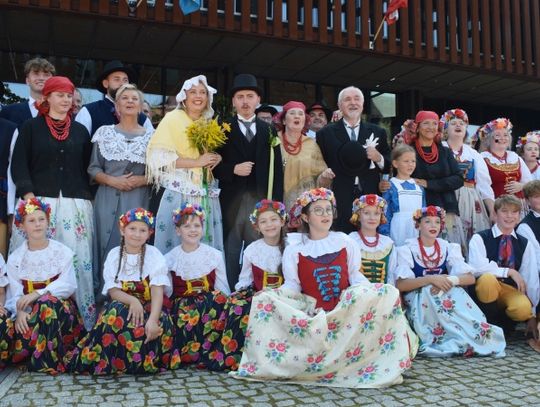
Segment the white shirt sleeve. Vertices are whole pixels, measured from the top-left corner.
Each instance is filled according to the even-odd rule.
[[[528,239],[528,243],[532,245],[534,253],[536,257],[537,270],[540,276],[540,244],[537,239],[529,225],[525,224],[526,223],[522,223],[516,228],[516,233]]]
[[[92,120],[91,116],[89,112],[85,106],[83,106],[79,112],[77,114],[74,121],[78,122],[84,126],[85,126],[90,136],[92,136],[91,132],[92,126]]]
[[[523,183],[523,184],[533,180],[533,177],[530,171],[525,163],[521,157],[519,157],[521,176],[519,182]]]
[[[301,286],[300,281],[298,275],[298,269],[299,255],[297,249],[293,246],[287,246],[284,251],[282,263],[283,272],[284,278],[284,282],[283,287],[295,292],[300,293],[301,291]]]
[[[115,282],[115,278],[117,270],[118,264],[119,250],[119,246],[111,250],[108,255],[104,263],[103,270],[104,285],[102,291],[103,295],[107,296],[110,289],[115,288],[121,288],[121,282],[119,281]]]
[[[356,244],[349,236],[345,236],[346,240],[347,262],[349,278],[349,283],[351,286],[360,284],[365,285],[371,284],[367,278],[360,272],[361,266],[361,250],[358,244]]]
[[[488,199],[495,200],[494,193],[492,187],[492,182],[486,162],[478,152],[474,151],[473,155],[475,170],[476,188],[478,191],[480,196],[483,200]]]
[[[498,266],[497,262],[488,260],[485,245],[480,235],[474,234],[469,242],[469,264],[472,268],[473,276],[478,277],[486,273],[490,273],[500,278],[506,278],[508,274],[508,268]]]
[[[8,215],[13,215],[15,211],[16,203],[16,187],[13,181],[11,173],[11,165],[14,148],[19,134],[18,129],[15,129],[12,138],[10,146],[9,161],[8,165],[7,178],[8,185],[7,198],[7,211]]]
[[[448,243],[448,252],[447,263],[449,267],[449,275],[457,276],[469,273],[473,273],[472,267],[466,263],[461,252],[461,248],[458,244],[454,243]]]
[[[387,271],[388,275],[387,280],[388,284],[395,285],[395,281],[393,280],[394,270],[396,269],[397,265],[397,247],[394,245],[390,254],[388,263],[388,267]]]
[[[70,249],[71,254],[65,256],[60,274],[57,279],[49,284],[45,288],[36,290],[41,296],[47,292],[48,292],[53,296],[60,299],[67,299],[76,292],[77,284],[73,262],[73,253]]]
[[[5,287],[8,285],[7,268],[6,264],[2,255],[0,253],[0,287]]]
[[[527,295],[532,304],[532,311],[533,315],[536,315],[536,306],[538,305],[540,297],[540,284],[538,270],[533,246],[529,241],[524,252],[519,272],[525,281],[527,288]]]
[[[242,264],[242,268],[239,276],[239,280],[235,286],[235,290],[237,291],[245,289],[251,286],[253,282],[253,277],[251,256],[250,255],[251,251],[250,249],[251,245],[249,245],[244,251]]]
[[[218,265],[216,269],[216,274],[215,289],[216,289],[227,295],[231,295],[231,291],[228,282],[224,260],[222,252],[216,250],[216,254],[218,257]]]
[[[145,128],[147,132],[153,132],[155,130],[149,118],[146,118],[145,122],[143,123],[143,127]]]
[[[397,248],[397,267],[395,267],[391,275],[392,284],[395,284],[400,279],[412,279],[416,277],[413,271],[414,264],[411,249],[406,245]]]
[[[17,302],[24,294],[23,290],[23,286],[18,278],[14,275],[13,270],[8,261],[8,269],[7,273],[8,277],[8,290],[6,296],[7,299],[5,304],[5,308],[10,312],[13,319],[16,317],[17,309]]]

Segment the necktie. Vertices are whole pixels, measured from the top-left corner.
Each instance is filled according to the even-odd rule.
[[[515,268],[515,261],[511,237],[510,235],[502,235],[500,240],[499,247],[499,256],[498,254],[500,265],[501,267]]]
[[[239,119],[240,122],[245,126],[246,130],[245,136],[248,142],[252,142],[251,141],[254,137],[255,136],[251,129],[251,125],[255,122],[255,120],[251,121],[246,121]]]
[[[359,126],[360,125],[352,126],[347,125],[347,129],[348,128],[350,133],[350,137],[352,141],[357,141],[357,137],[356,130]]]

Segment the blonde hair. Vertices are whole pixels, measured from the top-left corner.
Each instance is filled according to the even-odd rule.
[[[535,180],[528,182],[524,185],[523,189],[524,197],[528,199],[532,197],[539,196],[540,194],[540,180]]]
[[[502,208],[506,206],[514,207],[517,211],[521,211],[522,207],[522,204],[520,200],[516,196],[508,194],[506,194],[499,197],[495,200],[494,205],[495,212],[497,212]]]
[[[142,112],[143,102],[144,104],[144,96],[143,92],[138,89],[136,85],[128,83],[122,85],[116,92],[115,98],[115,102],[119,102],[121,95],[127,91],[134,91],[138,94],[139,98],[139,108],[140,106],[139,112]]]
[[[394,148],[391,153],[391,161],[397,160],[403,155],[407,153],[412,153],[416,154],[416,153],[415,149],[411,146],[403,143],[404,144],[400,144],[395,147]]]

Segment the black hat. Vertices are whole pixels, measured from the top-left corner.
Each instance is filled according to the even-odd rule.
[[[234,78],[232,87],[231,92],[231,96],[234,96],[237,91],[242,90],[252,90],[256,92],[260,97],[262,94],[262,89],[258,85],[257,80],[254,75],[250,74],[239,74]]]
[[[332,113],[334,113],[322,102],[315,102],[305,111],[308,115],[311,111],[319,109],[324,111],[326,117],[328,122],[330,122],[332,117]]]
[[[273,116],[277,113],[277,109],[270,105],[265,103],[266,104],[262,104],[255,110],[255,114],[257,114],[260,112],[267,112],[271,114]]]
[[[113,72],[122,72],[126,73],[128,77],[129,83],[136,83],[137,79],[135,72],[129,67],[124,65],[123,63],[118,60],[114,60],[107,63],[104,67],[103,71],[96,81],[96,89],[100,91],[101,93],[106,94],[108,90],[103,87],[102,82],[104,80]]]
[[[370,161],[367,157],[365,149],[360,142],[354,141],[347,141],[337,150],[338,161],[344,173],[350,176],[361,176],[364,171],[368,169]]]

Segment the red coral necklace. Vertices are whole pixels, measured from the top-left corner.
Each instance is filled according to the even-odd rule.
[[[427,268],[431,268],[436,267],[439,265],[441,258],[441,252],[440,245],[436,239],[434,245],[435,252],[431,255],[427,255],[424,246],[420,237],[419,236],[418,240],[421,258],[424,264]]]
[[[297,155],[301,152],[302,146],[302,136],[301,134],[296,143],[290,143],[288,140],[286,133],[283,133],[283,142],[284,148],[288,154],[293,155]]]
[[[48,127],[52,136],[58,141],[62,141],[66,140],[69,134],[71,123],[71,118],[69,114],[62,120],[56,120],[52,118],[47,114],[45,116],[45,120]]]
[[[365,245],[372,248],[377,246],[378,245],[380,236],[379,233],[376,233],[376,238],[374,242],[372,243],[368,241],[361,231],[362,230],[358,230],[358,233],[364,245]]]
[[[439,151],[436,143],[434,142],[432,143],[431,148],[431,152],[428,153],[424,151],[420,143],[419,139],[417,139],[415,143],[415,146],[417,151],[420,156],[425,162],[429,164],[433,164],[438,161],[439,155]]]

